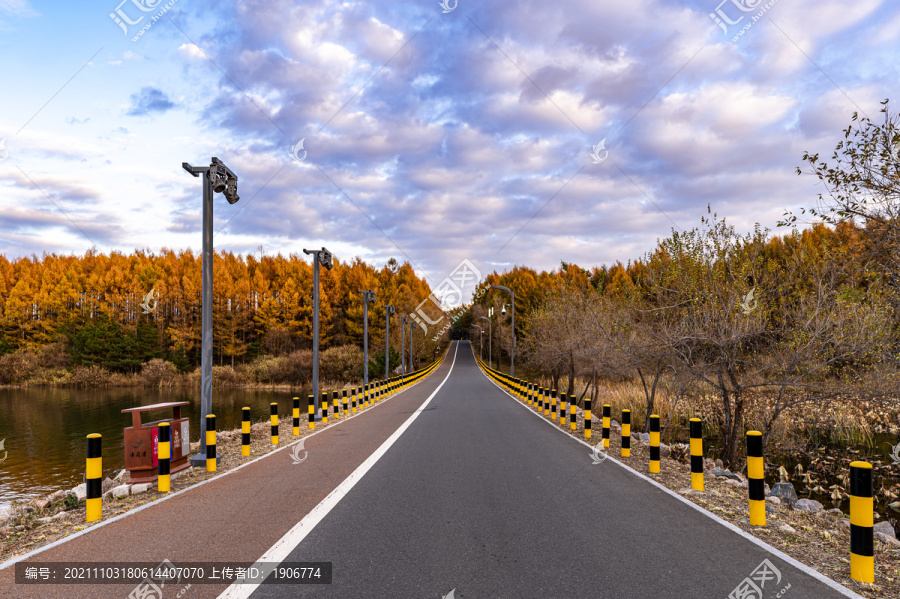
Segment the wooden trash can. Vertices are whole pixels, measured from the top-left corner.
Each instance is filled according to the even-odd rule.
[[[189,405],[189,401],[154,404],[121,410],[125,413],[132,413],[132,426],[124,429],[125,468],[129,473],[129,483],[147,483],[156,481],[158,474],[158,425],[163,422],[169,423],[171,430],[171,442],[170,473],[173,474],[189,467],[190,446],[189,419],[181,416],[181,406]],[[142,412],[172,408],[174,417],[151,422],[142,423]]]

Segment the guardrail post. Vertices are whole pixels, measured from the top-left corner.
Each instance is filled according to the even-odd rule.
[[[157,486],[159,492],[166,492],[170,491],[170,469],[171,447],[171,432],[169,423],[159,423],[158,428],[158,469]]]
[[[299,397],[294,397],[292,401],[292,429],[293,436],[299,436],[300,418],[300,402]]]
[[[873,532],[874,518],[872,465],[862,461],[855,461],[850,464],[850,528],[851,578],[856,581],[870,584],[874,583],[874,536]]]
[[[611,408],[611,404],[604,404],[603,408],[602,431],[602,439],[603,447],[608,449],[610,445],[610,430]]]
[[[630,444],[631,438],[630,433],[631,411],[625,408],[622,412],[621,435],[621,457],[630,457]]]
[[[584,434],[586,439],[591,439],[591,433],[592,435],[591,427],[592,423],[591,404],[591,397],[586,397],[584,401]]]
[[[251,432],[250,409],[249,407],[242,407],[242,422],[241,427],[242,435],[241,456],[250,456],[250,436]]]
[[[102,518],[102,435],[94,433],[87,435],[85,484],[86,488],[86,522],[92,522]]]
[[[206,444],[207,448],[206,453],[206,472],[216,472],[216,439],[215,416],[216,415],[210,414],[206,416]]]
[[[699,491],[704,491],[703,464],[702,421],[698,418],[692,418],[689,423],[690,439],[691,469],[691,483],[692,489]]]
[[[328,418],[328,395],[327,391],[322,391],[321,396],[320,403],[322,424],[327,426]]]
[[[278,409],[278,405],[275,401],[270,404],[270,414],[271,436],[271,441],[272,445],[279,445],[279,430]]]
[[[749,524],[755,526],[766,526],[765,494],[764,467],[762,433],[758,431],[748,431],[746,435],[747,465],[749,504]]]
[[[577,400],[574,394],[570,396],[569,412],[570,414],[570,431],[576,431],[577,427],[576,419],[577,417],[577,411],[576,406]]]
[[[556,396],[557,392],[554,388],[551,392],[551,412],[550,416],[552,421],[556,421]]]
[[[657,474],[660,473],[660,419],[659,415],[651,415],[649,431],[650,439],[650,449],[649,472]]]
[[[308,427],[311,431],[315,429],[315,414],[314,395],[310,394],[308,397]]]
[[[348,391],[345,387],[342,391],[343,413],[345,417],[349,416],[348,401]]]
[[[339,419],[340,415],[339,395],[339,391],[336,390],[332,392],[333,406],[332,413],[333,411],[333,416],[336,420]]]
[[[567,403],[566,402],[566,393],[561,391],[560,396],[560,400],[559,421],[560,425],[565,426],[566,408]]]

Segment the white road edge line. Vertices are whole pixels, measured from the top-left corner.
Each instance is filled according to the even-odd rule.
[[[257,561],[253,566],[263,571],[263,579],[298,546],[317,525],[363,477],[391,447],[425,409],[449,378],[454,366],[459,344],[457,343],[454,350],[453,360],[445,378],[416,411],[355,470],[268,550]],[[218,599],[248,599],[261,584],[236,582],[218,596]]]
[[[668,494],[753,543],[770,552],[775,556],[814,578],[847,597],[855,599],[865,599],[864,597],[770,545],[729,522],[722,519],[661,484],[608,455],[608,459],[638,477],[648,482]],[[594,446],[562,429],[541,415],[529,408],[492,379],[480,368],[479,369],[485,378],[518,404],[526,408],[531,414],[560,432],[593,450]]]
[[[318,434],[331,430],[335,427],[380,406],[421,383],[429,377],[425,377],[408,387],[374,405],[371,405],[357,413],[341,419],[333,424],[302,437],[290,443],[225,472],[140,506],[111,518],[92,525],[88,528],[77,532],[29,552],[0,563],[0,571],[22,561],[96,530],[163,502],[202,486],[216,481],[258,461],[268,458],[298,443]]]

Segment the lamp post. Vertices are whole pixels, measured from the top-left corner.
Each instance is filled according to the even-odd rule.
[[[405,360],[405,326],[408,320],[406,316],[401,316],[401,349],[400,353],[401,357],[401,374],[404,375],[406,374]]]
[[[240,200],[237,191],[238,176],[216,157],[212,157],[209,167],[195,167],[186,162],[182,163],[182,168],[195,177],[203,175],[202,230],[202,284],[201,325],[201,375],[200,452],[191,458],[191,466],[206,466],[206,415],[212,414],[212,361],[213,339],[212,313],[213,263],[213,193],[222,193],[230,205]]]
[[[489,367],[492,368],[492,324],[491,319],[485,316],[481,316],[477,319],[484,319],[488,321],[489,327]],[[482,358],[483,360],[483,355]]]
[[[409,360],[410,372],[414,371],[413,346],[413,330],[414,322],[411,318],[408,320],[409,326]]]
[[[363,297],[364,313],[364,384],[368,385],[368,328],[367,330],[368,321],[367,310],[369,301],[375,301],[375,292],[370,290],[362,290],[358,291]]]
[[[389,332],[389,322],[391,315],[393,315],[395,310],[393,305],[384,305],[382,306],[385,310],[385,380],[388,380],[390,376],[390,370],[389,366],[390,362],[389,347],[390,347]]]
[[[514,378],[514,366],[515,344],[515,292],[508,287],[499,285],[492,285],[492,288],[508,292],[511,297],[510,309],[511,315],[511,353],[510,376]],[[500,313],[505,313],[505,307]]]
[[[479,330],[480,334],[480,346],[479,355],[481,360],[483,360],[483,329],[484,328],[479,325],[473,325],[473,328],[477,328]]]
[[[312,250],[302,249],[305,254],[313,255],[313,328],[312,387],[315,405],[314,409],[315,419],[320,421],[319,376],[319,294],[319,268],[320,264],[329,270],[333,267],[333,254],[324,247],[320,250]]]

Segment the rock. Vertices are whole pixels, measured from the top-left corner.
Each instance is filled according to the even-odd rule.
[[[649,445],[650,443],[650,434],[648,433],[641,433],[640,436],[640,443],[644,444],[645,445]]]
[[[790,506],[794,506],[798,499],[796,492],[792,484],[788,482],[780,482],[775,484],[774,488],[769,492],[769,496],[778,497],[781,501],[783,503]]]
[[[845,518],[841,520],[836,523],[843,528],[849,530],[851,526],[850,521],[850,520]]]
[[[794,509],[810,513],[817,513],[823,511],[824,507],[821,503],[815,500],[803,498],[805,499],[800,499],[793,505]]]
[[[48,496],[49,501],[53,502],[57,501],[64,500],[69,493],[68,491],[64,490],[59,490]]]
[[[35,511],[35,507],[32,505],[24,505],[21,510],[25,513],[32,513]]]
[[[891,503],[887,505],[887,507],[895,511],[900,512],[900,501],[895,501]]]
[[[764,494],[767,495],[771,492],[771,490],[768,484],[764,484]]]
[[[722,469],[717,467],[715,467],[710,470],[710,473],[717,477],[723,477],[739,482],[743,480],[739,475],[733,473],[726,469]]]
[[[781,500],[779,497],[772,495],[766,497],[766,502],[769,503],[776,505],[780,505],[781,504]]]
[[[138,484],[131,485],[131,493],[132,495],[145,492],[149,490],[153,486],[152,483],[142,483]]]
[[[768,514],[773,514],[777,512],[777,511],[773,506],[772,504],[766,503],[765,507],[767,515]]]
[[[784,523],[779,525],[778,529],[784,532],[791,534],[796,534],[796,529],[795,529],[789,525]]]
[[[86,501],[86,485],[87,484],[83,483],[70,490],[70,494],[74,494],[78,501]]]
[[[742,483],[740,481],[732,479],[727,479],[723,482],[732,486],[738,487],[742,487]]]
[[[122,484],[124,485],[119,485],[111,489],[107,494],[112,497],[119,498],[127,496],[130,494],[130,485],[126,484]]]
[[[611,418],[610,425],[610,430],[613,431],[619,431],[621,430],[621,426],[616,420],[612,419]]]
[[[723,466],[723,462],[721,459],[717,459],[715,462],[716,467],[721,469],[725,466]]]
[[[710,470],[717,467],[713,460],[709,458],[705,458],[704,461],[704,470]]]
[[[128,475],[128,474],[127,470],[123,469],[122,469],[112,478],[116,481],[120,482],[125,480]]]
[[[887,521],[883,521],[874,524],[873,529],[874,532],[884,534],[893,538],[896,539],[896,533],[893,526]]]
[[[877,539],[883,543],[897,547],[900,547],[900,540],[898,540],[894,537],[888,535],[884,533],[879,532],[874,535]]]
[[[663,458],[668,457],[671,451],[670,445],[660,442],[660,457]]]
[[[111,478],[107,477],[102,481],[101,488],[101,493],[105,493],[117,485],[117,481]]]
[[[35,508],[40,511],[46,508],[50,504],[50,500],[45,498],[46,499],[37,499],[32,502]]]
[[[2,506],[0,509],[0,522],[6,521],[5,520],[12,515],[12,510],[11,506]]]

